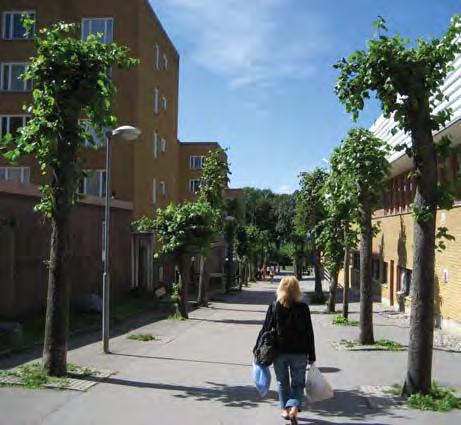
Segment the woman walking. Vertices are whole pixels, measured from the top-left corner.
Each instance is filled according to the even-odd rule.
[[[280,406],[282,410],[281,415],[285,420],[290,420],[292,424],[297,424],[297,416],[302,406],[307,365],[316,361],[314,337],[310,312],[308,305],[302,302],[303,297],[298,280],[293,275],[282,279],[277,290],[277,301],[269,306],[264,324],[258,336],[256,347],[258,347],[261,339],[266,332],[275,331],[274,346],[275,351],[274,368],[278,385],[278,393]]]

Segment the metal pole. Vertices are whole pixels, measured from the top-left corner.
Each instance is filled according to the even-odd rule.
[[[104,262],[103,285],[102,333],[103,347],[103,353],[109,353],[109,321],[110,285],[110,272],[109,274],[110,253],[109,249],[110,245],[109,241],[110,233],[110,214],[111,184],[111,134],[108,132],[106,136],[107,141],[106,148],[106,176],[105,211],[104,234]]]

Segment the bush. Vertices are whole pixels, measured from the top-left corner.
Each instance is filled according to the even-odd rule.
[[[435,382],[433,382],[430,394],[424,395],[419,393],[410,396],[407,400],[406,404],[412,408],[421,410],[442,411],[446,412],[455,409],[461,409],[461,398],[456,397],[455,392],[451,389],[441,387]]]
[[[140,341],[145,342],[152,341],[156,339],[152,334],[145,334],[139,333],[141,334],[131,334],[127,336],[127,339],[136,341]]]
[[[350,320],[340,315],[337,315],[333,317],[332,322],[333,325],[342,326],[358,326],[359,324],[359,322],[355,320]]]

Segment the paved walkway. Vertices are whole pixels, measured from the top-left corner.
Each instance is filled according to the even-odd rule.
[[[70,361],[82,365],[119,371],[105,383],[99,384],[86,393],[50,391],[32,391],[9,388],[0,389],[0,425],[88,425],[92,424],[131,425],[247,425],[261,425],[284,424],[278,415],[274,382],[269,397],[263,400],[259,399],[251,381],[251,350],[265,313],[266,307],[273,298],[274,284],[258,283],[236,296],[212,304],[211,308],[194,311],[188,322],[162,321],[145,325],[136,331],[153,333],[159,337],[159,341],[145,342],[129,341],[122,335],[111,341],[112,355],[101,355],[99,342],[72,350],[69,355]],[[318,364],[337,391],[333,400],[315,405],[301,415],[300,424],[419,424],[444,425],[461,423],[461,412],[446,414],[426,413],[386,406],[372,408],[369,395],[363,392],[363,386],[390,385],[401,381],[405,371],[406,353],[360,352],[338,352],[332,348],[331,342],[344,338],[356,337],[358,329],[334,327],[330,324],[331,316],[320,314],[321,307],[313,307],[313,320],[317,343]],[[461,387],[460,354],[436,351],[434,361],[435,377],[441,384]],[[408,336],[408,328],[403,323],[375,314],[375,330],[377,338],[391,338],[405,344]],[[304,290],[312,290],[312,282],[303,282]],[[352,305],[352,311],[356,311],[358,305]]]

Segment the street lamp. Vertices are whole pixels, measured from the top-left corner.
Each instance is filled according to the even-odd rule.
[[[110,283],[109,262],[110,258],[109,251],[110,246],[109,242],[110,230],[110,210],[111,188],[111,138],[115,136],[119,136],[125,141],[133,141],[137,139],[142,132],[137,128],[132,126],[121,126],[113,130],[106,131],[106,171],[105,204],[104,240],[103,255],[104,270],[103,275],[103,290],[102,323],[102,331],[103,349],[104,353],[109,353],[109,305]]]

